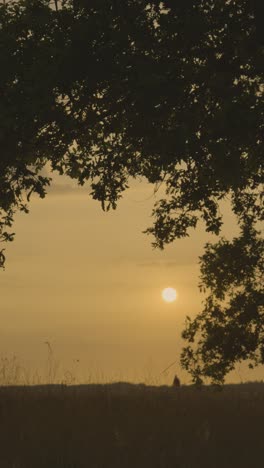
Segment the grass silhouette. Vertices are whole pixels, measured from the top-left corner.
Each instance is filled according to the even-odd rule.
[[[0,437],[1,443],[0,468],[158,468],[256,468],[263,465],[264,382],[224,386],[221,392],[207,385],[199,390],[191,386],[176,388],[165,386],[152,386],[122,382],[107,384],[69,385],[64,384],[30,385],[15,385],[15,379],[20,380],[25,377],[17,359],[2,359],[0,369]]]

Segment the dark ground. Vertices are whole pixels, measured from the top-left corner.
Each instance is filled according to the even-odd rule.
[[[167,387],[152,387],[122,383],[103,385],[87,385],[67,387],[58,385],[23,387],[0,387],[0,468],[160,468],[264,468],[264,383],[254,383],[225,386],[221,392],[207,386],[200,390],[190,387],[173,388]]]

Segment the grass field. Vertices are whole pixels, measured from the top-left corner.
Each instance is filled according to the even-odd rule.
[[[123,383],[116,384],[68,386],[57,385],[43,386],[12,386],[0,387],[0,468],[166,468],[264,468],[264,383],[253,383],[225,386],[222,391],[216,391],[208,386],[200,390],[190,387],[183,387],[176,389],[169,387],[153,387]]]

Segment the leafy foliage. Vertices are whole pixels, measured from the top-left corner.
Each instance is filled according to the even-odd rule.
[[[225,375],[234,368],[236,362],[247,360],[251,369],[255,365],[264,364],[264,251],[264,241],[250,223],[246,222],[241,228],[241,237],[234,238],[232,242],[222,239],[215,245],[207,244],[204,255],[200,258],[201,268],[201,288],[210,292],[205,301],[203,311],[192,320],[188,317],[182,337],[190,343],[182,351],[181,360],[183,367],[189,371],[196,383],[201,383],[204,377],[209,377],[216,383],[223,383]]]
[[[0,6],[1,67],[0,86],[2,97],[0,103],[1,126],[0,139],[0,240],[5,241],[14,239],[10,230],[16,209],[27,211],[26,203],[34,192],[43,197],[50,180],[42,175],[41,170],[48,161],[54,171],[68,175],[83,184],[89,179],[92,189],[92,197],[101,202],[103,209],[115,208],[131,177],[145,177],[150,183],[166,185],[166,197],[158,202],[153,210],[154,224],[146,232],[155,236],[154,245],[160,248],[179,237],[187,236],[201,217],[208,232],[219,234],[223,223],[218,203],[229,195],[232,202],[232,208],[242,226],[241,239],[230,244],[223,241],[211,248],[207,246],[202,272],[203,281],[211,291],[203,317],[191,325],[197,334],[202,320],[206,323],[216,301],[225,301],[225,284],[235,289],[239,282],[238,267],[223,259],[227,251],[234,256],[246,241],[251,252],[256,243],[253,224],[262,218],[259,186],[263,182],[264,70],[263,2],[259,0],[228,2],[212,0],[149,1],[67,0],[50,4],[49,0],[20,0],[5,2]],[[227,310],[217,305],[219,312],[228,328]],[[0,253],[0,267],[5,263],[3,249]],[[243,297],[248,299],[249,292],[246,288]],[[260,299],[251,293],[251,301]],[[232,301],[232,310],[240,307]],[[245,276],[251,274],[247,264]],[[245,227],[250,230],[245,240]],[[250,211],[252,219],[245,218]]]

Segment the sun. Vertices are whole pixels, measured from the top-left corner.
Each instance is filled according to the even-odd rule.
[[[170,303],[175,301],[177,297],[177,293],[175,289],[170,287],[169,287],[162,290],[162,296],[163,300]]]

